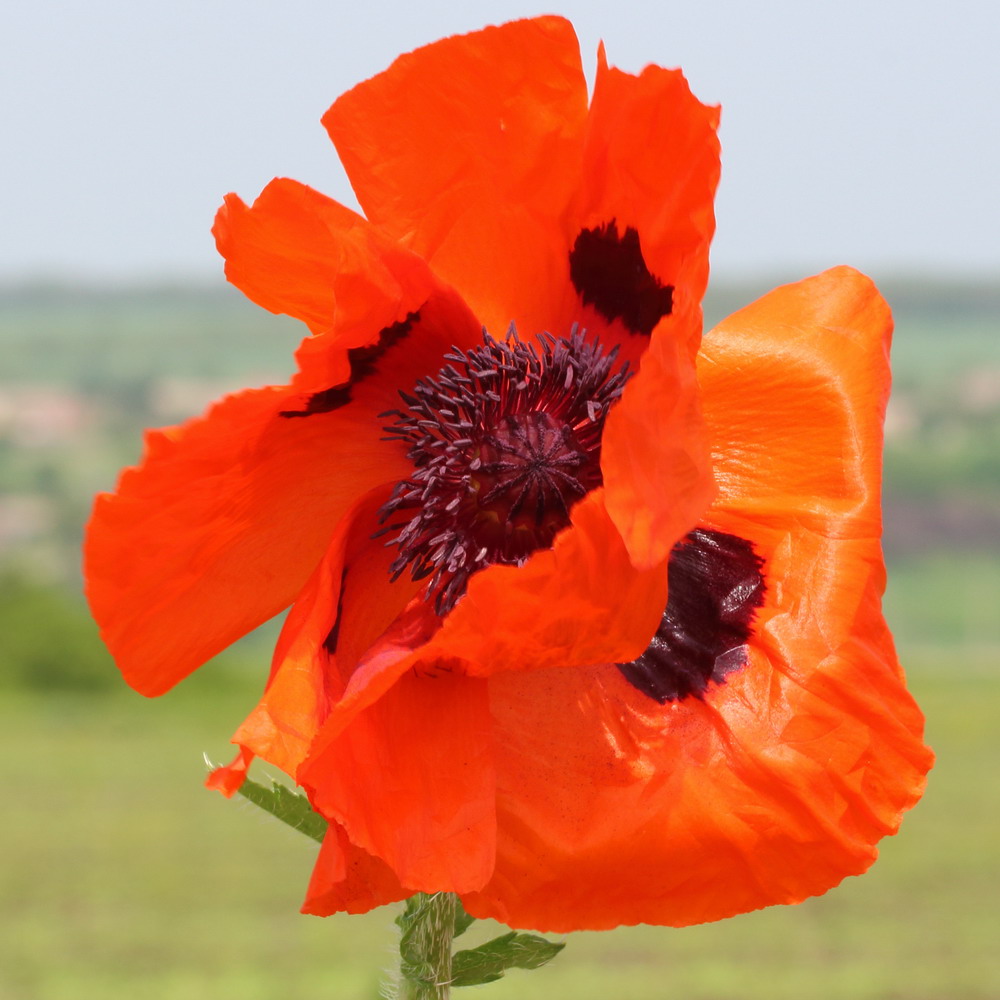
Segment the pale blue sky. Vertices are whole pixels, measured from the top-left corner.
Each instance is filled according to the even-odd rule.
[[[222,273],[208,231],[215,208],[229,189],[251,199],[273,175],[291,175],[351,204],[352,196],[318,118],[340,92],[385,67],[397,54],[440,37],[544,10],[520,0],[468,0],[460,4],[294,0],[176,0],[161,4],[129,0],[10,0],[0,18],[0,283],[34,277],[119,281],[214,277]],[[796,277],[838,263],[852,263],[879,277],[912,268],[926,274],[1000,276],[1000,5],[987,0],[838,2],[689,0],[684,3],[566,1],[557,10],[575,21],[588,68],[603,37],[612,63],[633,71],[650,62],[683,67],[700,98],[723,105],[723,182],[718,201],[719,229],[713,256],[716,275]]]

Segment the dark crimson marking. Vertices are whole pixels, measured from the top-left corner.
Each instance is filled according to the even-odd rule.
[[[347,350],[351,374],[348,380],[340,384],[313,394],[307,400],[305,409],[280,411],[281,416],[289,418],[305,417],[338,409],[351,401],[353,385],[376,372],[376,362],[390,349],[408,335],[412,327],[419,319],[419,312],[410,312],[405,319],[381,330],[376,343]]]
[[[614,218],[605,225],[580,231],[570,255],[570,277],[584,304],[593,305],[609,322],[619,318],[631,332],[649,335],[661,318],[672,313],[674,286],[665,286],[648,270],[642,254],[637,229],[628,226],[620,237]]]
[[[747,540],[730,534],[696,529],[673,549],[668,569],[669,598],[659,629],[644,653],[633,662],[618,665],[628,682],[661,704],[691,696],[702,697],[710,682],[721,683],[730,672],[746,664],[745,642],[749,639],[756,610],[764,602],[765,586],[762,571],[763,562]]]
[[[344,595],[347,576],[349,568],[345,566],[342,571],[341,576],[336,617],[334,623],[322,644],[323,648],[331,655],[335,654],[339,637],[339,632],[343,610]]]

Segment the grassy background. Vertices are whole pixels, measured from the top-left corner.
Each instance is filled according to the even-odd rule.
[[[361,917],[310,918],[296,914],[316,851],[312,842],[245,804],[203,791],[201,750],[218,759],[229,754],[225,739],[253,698],[235,660],[214,678],[195,677],[171,698],[151,703],[125,692],[104,696],[20,694],[4,701],[0,717],[8,769],[5,794],[15,819],[0,826],[0,856],[7,859],[0,891],[0,993],[6,1000],[101,998],[252,1000],[281,996],[374,999],[379,971],[392,963],[392,907]],[[992,660],[961,656],[953,648],[910,656],[911,684],[927,713],[929,739],[940,757],[927,793],[870,872],[798,907],[774,908],[713,925],[678,930],[643,927],[571,936],[566,952],[544,971],[514,974],[488,988],[494,1000],[572,997],[581,1000],[676,997],[697,1000],[936,998],[983,1000],[1000,996],[1000,970],[996,957],[996,877],[1000,869],[1000,792],[994,777],[1000,681]]]
[[[311,918],[298,915],[316,845],[245,804],[204,791],[202,752],[226,760],[229,735],[254,701],[273,632],[247,640],[164,699],[148,702],[122,687],[77,598],[77,545],[90,494],[137,452],[139,426],[166,422],[163,380],[178,377],[214,396],[220,381],[256,382],[285,375],[297,330],[223,295],[167,292],[115,295],[33,289],[0,296],[1,393],[52,389],[80,400],[88,417],[70,436],[34,441],[0,407],[0,503],[30,501],[48,517],[37,530],[0,530],[0,752],[5,762],[5,821],[0,826],[0,1000],[263,1000],[281,996],[374,1000],[382,970],[393,964],[393,907],[362,917]],[[914,288],[897,301],[897,401],[910,407],[912,420],[889,444],[887,506],[890,584],[886,607],[939,758],[926,794],[870,873],[797,907],[770,909],[713,925],[677,930],[643,927],[574,936],[550,967],[484,987],[495,1000],[571,997],[575,1000],[994,1000],[1000,996],[996,898],[1000,882],[1000,798],[996,737],[1000,695],[1000,564],[995,550],[1000,520],[1000,400],[969,406],[969,377],[1000,371],[1000,310],[988,291]],[[720,315],[752,294],[738,289],[716,298],[709,311]],[[468,936],[483,940],[496,928],[475,926]]]

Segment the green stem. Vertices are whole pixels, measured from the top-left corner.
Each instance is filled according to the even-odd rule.
[[[406,913],[402,919],[403,935],[400,946],[401,957],[400,1000],[449,1000],[452,975],[452,942],[455,935],[456,919],[461,911],[458,898],[454,894],[441,892],[433,895],[419,894],[408,902]]]

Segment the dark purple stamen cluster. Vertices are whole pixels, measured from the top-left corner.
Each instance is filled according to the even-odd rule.
[[[387,429],[391,439],[406,442],[415,472],[399,483],[381,512],[386,531],[401,529],[391,542],[401,550],[391,569],[395,580],[409,565],[415,581],[430,576],[428,588],[439,614],[448,611],[465,591],[470,574],[492,563],[521,564],[533,550],[550,546],[557,532],[568,524],[571,506],[601,482],[600,446],[605,417],[630,376],[627,364],[615,367],[617,348],[607,352],[575,328],[569,339],[542,335],[535,344],[521,341],[512,327],[503,344],[484,331],[482,346],[466,351],[454,347],[437,376],[419,379],[412,393],[400,393],[407,408],[382,415],[397,418]]]

